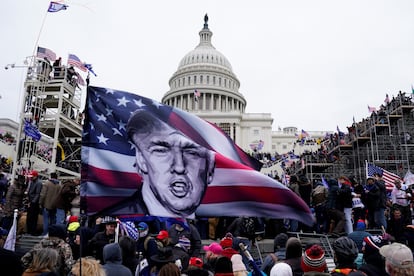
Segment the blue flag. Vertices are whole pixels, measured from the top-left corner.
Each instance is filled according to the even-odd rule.
[[[97,74],[93,71],[92,64],[86,64],[85,62],[84,67],[86,67],[86,69],[90,72],[96,77],[97,77]]]
[[[49,9],[48,7],[48,12],[58,12],[62,10],[66,10],[68,6],[68,5],[60,3],[54,2],[50,2]]]
[[[41,133],[40,132],[36,126],[27,121],[25,121],[24,126],[24,131],[26,135],[32,138],[37,142],[39,141],[41,137]]]

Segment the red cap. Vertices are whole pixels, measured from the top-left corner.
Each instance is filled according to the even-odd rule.
[[[156,237],[158,240],[162,240],[169,237],[169,235],[167,231],[163,230],[162,229]]]
[[[38,172],[35,170],[33,170],[26,176],[31,177],[38,177]]]
[[[200,258],[196,257],[191,257],[189,261],[189,265],[192,266],[199,267],[197,268],[202,268],[203,266],[203,262]]]
[[[70,216],[68,220],[68,222],[69,224],[73,222],[78,222],[78,216]]]

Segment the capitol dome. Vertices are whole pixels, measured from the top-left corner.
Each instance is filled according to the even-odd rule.
[[[243,96],[239,91],[240,83],[233,71],[230,63],[227,58],[214,47],[211,42],[211,38],[213,34],[208,27],[208,18],[205,14],[203,29],[199,32],[200,42],[195,49],[191,51],[182,58],[176,71],[169,81],[170,90],[162,97],[162,103],[182,109],[196,114],[207,119],[208,116],[220,116],[220,114],[231,114],[240,116],[245,111],[246,101]]]
[[[182,59],[180,63],[177,71],[186,67],[196,65],[202,63],[206,65],[211,65],[219,67],[223,67],[223,69],[228,70],[232,73],[232,67],[230,63],[224,55],[215,49],[215,48],[211,43],[211,39],[207,40],[201,40],[199,45],[195,49],[190,52]],[[213,35],[210,31],[210,37]]]

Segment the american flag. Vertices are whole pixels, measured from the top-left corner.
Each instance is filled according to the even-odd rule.
[[[139,236],[138,234],[138,230],[134,222],[132,221],[124,221],[126,222],[120,221],[120,228],[124,231],[126,235],[134,239],[134,240],[138,240]]]
[[[368,105],[368,110],[370,113],[375,112],[377,111],[375,107],[372,107]]]
[[[398,179],[398,180],[403,181],[401,177],[395,174],[375,165],[370,163],[366,163],[366,171],[367,177],[373,177],[375,173],[382,175],[382,177],[385,183],[387,191],[389,191],[393,189],[395,185],[394,186],[394,181]]]
[[[198,101],[198,99],[201,95],[201,94],[196,88],[194,91],[194,100],[197,101]]]
[[[82,142],[82,176],[81,195],[88,214],[95,214],[104,209],[115,206],[121,201],[131,196],[141,185],[142,179],[135,166],[135,152],[133,144],[128,141],[125,127],[131,113],[139,109],[144,109],[179,131],[199,145],[215,152],[215,163],[216,163],[213,180],[209,185],[200,206],[196,209],[196,215],[208,217],[213,216],[237,216],[241,215],[280,218],[292,218],[312,225],[313,219],[309,209],[302,199],[280,183],[256,170],[260,168],[260,162],[250,156],[243,151],[220,129],[213,124],[209,123],[194,115],[135,94],[109,89],[89,86],[87,93],[86,111]]]
[[[302,138],[311,136],[306,132],[306,131],[302,129],[301,132],[301,136]]]
[[[386,94],[386,97],[384,101],[386,104],[390,103],[390,99],[388,94]]]
[[[285,185],[288,185],[290,180],[290,175],[285,173],[283,173],[282,176],[281,181],[282,179],[282,183]]]
[[[37,57],[40,58],[46,58],[50,60],[51,61],[55,61],[56,59],[56,55],[52,50],[45,48],[41,47],[37,47]]]
[[[68,59],[67,65],[72,65],[81,70],[85,72],[87,71],[87,69],[84,65],[84,64],[77,56],[73,54],[69,54]]]

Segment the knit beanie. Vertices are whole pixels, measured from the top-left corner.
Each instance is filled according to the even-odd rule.
[[[299,239],[295,237],[290,237],[292,238],[289,238],[286,244],[286,259],[297,258],[301,257],[302,255],[302,247],[301,243]]]
[[[293,274],[291,266],[286,263],[282,262],[278,262],[280,263],[276,263],[272,268],[270,272],[270,276],[292,276]]]
[[[306,250],[302,258],[301,263],[302,270],[305,272],[325,272],[327,267],[324,251],[322,247],[316,244],[315,244]]]
[[[223,249],[227,248],[231,248],[233,245],[233,239],[229,237],[223,237],[225,238],[221,239],[220,244]]]
[[[388,241],[383,238],[382,236],[378,235],[371,235],[373,236],[368,236],[364,237],[363,242],[364,251],[364,255],[367,256],[377,253],[379,253],[379,249],[384,245],[388,244]]]
[[[274,249],[275,253],[278,249],[282,248],[286,248],[286,244],[289,237],[285,233],[281,233],[277,235],[274,240]]]

